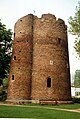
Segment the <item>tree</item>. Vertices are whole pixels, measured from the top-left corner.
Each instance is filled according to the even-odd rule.
[[[12,40],[12,33],[10,29],[7,30],[5,25],[1,23],[1,19],[0,21],[0,100],[5,100],[7,96],[6,90],[8,85],[8,76],[10,65],[11,52]]]
[[[80,58],[80,2],[78,2],[78,6],[76,6],[76,11],[74,17],[70,16],[68,21],[70,26],[69,31],[70,33],[76,36],[75,45],[74,47],[76,52]]]
[[[7,30],[5,25],[1,23],[1,20],[0,23],[0,79],[2,79],[6,77],[7,77],[7,73],[9,72],[9,67],[11,55],[11,51],[12,39],[12,33],[10,29]]]
[[[76,70],[75,72],[74,79],[74,86],[76,87],[80,87],[80,70]]]

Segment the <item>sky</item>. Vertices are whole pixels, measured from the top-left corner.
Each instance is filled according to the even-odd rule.
[[[18,19],[26,15],[31,13],[38,16],[39,17],[41,17],[42,14],[49,13],[53,14],[58,18],[59,18],[63,19],[68,26],[69,28],[68,20],[70,16],[74,16],[75,12],[75,8],[78,4],[78,1],[80,1],[80,0],[4,0],[0,0],[0,18],[2,23],[6,25],[7,29],[12,29],[13,32],[14,30],[14,25]],[[75,37],[68,33],[68,37],[69,51],[70,66],[71,78],[73,74],[74,74],[75,70],[80,69],[80,61],[77,57],[76,59],[76,54],[74,48],[73,49],[75,38]],[[35,14],[34,12],[35,10]]]

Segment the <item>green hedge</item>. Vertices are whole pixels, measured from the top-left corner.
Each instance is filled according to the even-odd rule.
[[[80,103],[80,98],[79,98],[73,97],[75,98],[72,98],[73,103]]]

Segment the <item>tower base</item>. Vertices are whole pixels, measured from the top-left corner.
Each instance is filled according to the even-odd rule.
[[[47,104],[55,105],[58,104],[72,104],[74,102],[70,101],[54,101],[50,100],[52,101],[48,100],[6,100],[6,103],[12,104],[16,104],[20,105],[29,103],[40,104],[44,105]]]

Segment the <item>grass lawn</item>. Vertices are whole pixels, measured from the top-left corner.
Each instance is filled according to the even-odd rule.
[[[38,108],[30,107],[26,107],[12,106],[4,106],[0,105],[0,118],[28,118],[43,119],[80,119],[80,113],[72,112],[60,111],[59,109],[59,111],[51,109]],[[70,109],[76,108],[80,108],[80,107],[79,103],[78,105],[73,106],[75,105],[62,105],[58,106],[59,108],[61,106],[61,108],[66,107],[64,108],[69,107],[67,108],[71,107],[73,107]],[[56,106],[47,106],[50,107],[56,107],[57,108]],[[27,106],[26,104],[25,106]],[[41,107],[43,107],[42,105]]]
[[[80,109],[80,104],[68,104],[56,105],[46,105],[34,104],[26,104],[26,106],[38,106],[45,107],[56,108],[69,109]]]
[[[61,104],[63,105],[60,105],[50,106],[56,108],[69,109],[80,109],[80,104],[63,104],[65,105]]]

